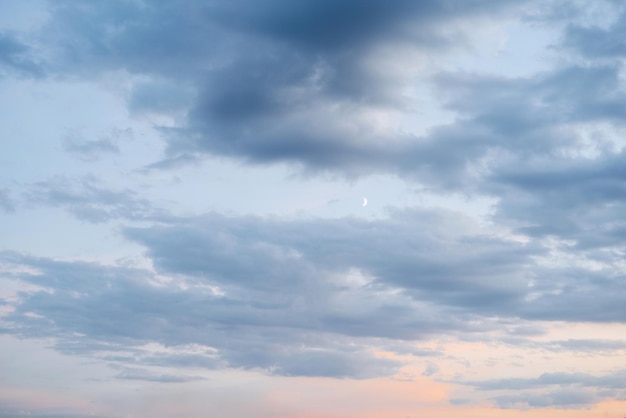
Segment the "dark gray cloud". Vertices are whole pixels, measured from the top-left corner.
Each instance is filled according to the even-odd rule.
[[[370,344],[390,348],[389,343],[372,343],[371,339],[414,340],[441,333],[477,333],[510,327],[510,322],[492,323],[486,317],[503,317],[575,321],[622,321],[624,313],[619,296],[624,292],[622,279],[609,280],[601,273],[582,269],[540,268],[533,259],[544,254],[543,249],[491,237],[477,237],[475,227],[457,215],[431,211],[395,212],[389,220],[368,221],[355,219],[291,221],[264,218],[209,215],[196,218],[170,218],[165,225],[125,229],[127,237],[145,246],[158,271],[177,279],[161,287],[150,284],[152,273],[124,268],[108,268],[86,263],[64,263],[5,255],[46,273],[21,278],[34,284],[54,289],[54,293],[42,291],[27,295],[8,318],[21,335],[63,338],[57,350],[85,354],[104,351],[97,343],[107,341],[127,350],[143,342],[155,341],[167,345],[202,344],[219,352],[178,356],[119,353],[118,361],[140,358],[145,365],[259,368],[273,373],[341,376],[366,377],[391,373],[398,365],[375,359],[369,351]],[[343,338],[360,340],[355,349],[345,350]],[[83,341],[74,335],[87,335]]]
[[[590,192],[595,192],[596,203],[611,204],[610,196],[600,196],[602,189],[616,197],[620,192],[619,173],[606,171],[614,157],[604,148],[597,170],[605,170],[605,181],[586,171],[588,160],[557,157],[566,151],[577,151],[582,145],[579,125],[602,123],[622,126],[626,102],[620,88],[620,65],[556,65],[553,70],[520,79],[460,73],[438,74],[434,79],[386,67],[379,55],[407,60],[406,67],[416,66],[405,50],[423,57],[441,53],[470,40],[463,30],[472,19],[523,12],[528,16],[539,7],[532,2],[454,1],[306,1],[297,3],[274,0],[261,6],[246,0],[231,2],[132,2],[120,0],[102,3],[56,2],[50,6],[53,18],[45,31],[60,72],[82,72],[85,76],[121,68],[144,77],[132,89],[128,103],[130,110],[188,115],[179,126],[163,130],[169,146],[167,158],[149,168],[170,167],[197,161],[205,153],[226,155],[256,163],[290,162],[310,172],[331,171],[351,176],[385,172],[397,174],[436,189],[474,191],[500,197],[498,216],[520,227],[519,232],[571,237],[584,228],[575,205],[584,205]],[[434,84],[448,109],[457,115],[456,121],[419,136],[376,127],[370,115],[379,112],[411,113],[405,91],[409,86]],[[588,16],[587,7],[553,1],[542,13],[543,24]],[[622,235],[617,227],[611,233],[582,238],[588,242],[618,240]],[[552,174],[589,187],[558,189]],[[618,40],[621,18],[604,32]],[[541,173],[542,167],[563,167],[562,173]],[[551,183],[554,187],[538,195],[532,187],[548,188]],[[579,43],[569,34],[563,44]],[[535,178],[521,179],[516,173],[527,173]],[[610,219],[611,213],[597,214]]]
[[[482,0],[461,2],[454,0],[413,2],[408,0],[397,0],[390,2],[384,2],[377,0],[343,0],[335,2],[319,2],[308,0],[295,4],[280,0],[272,0],[262,6],[250,0],[242,0],[224,4],[212,4],[213,12],[220,21],[241,30],[270,35],[273,38],[313,49],[317,51],[340,50],[362,46],[367,46],[381,38],[407,38],[439,47],[442,43],[433,32],[437,31],[435,24],[445,20],[483,13],[489,10],[494,13],[499,8],[506,7],[508,2],[497,2]],[[419,28],[410,28],[417,23]],[[417,31],[421,36],[415,36]]]
[[[622,275],[608,267],[603,270],[590,270],[580,267],[542,267],[536,259],[548,256],[547,249],[486,236],[476,236],[471,230],[471,224],[464,224],[456,215],[425,211],[396,212],[389,220],[372,222],[347,219],[304,222],[275,221],[257,218],[233,218],[211,215],[152,228],[127,229],[127,237],[148,247],[149,255],[160,268],[175,273],[205,277],[228,290],[229,286],[244,286],[261,291],[279,288],[283,291],[304,291],[303,284],[316,280],[319,275],[345,274],[353,268],[374,279],[369,286],[375,289],[378,285],[396,287],[415,300],[469,313],[518,316],[529,319],[597,321],[623,321],[626,313],[618,295],[626,291]],[[346,326],[345,331],[359,333],[354,325],[338,316],[332,318],[332,324]],[[372,317],[369,327],[375,330],[376,317]]]
[[[576,247],[564,250],[609,264],[618,262],[595,250],[618,245],[623,241],[625,228],[618,214],[623,211],[624,153],[609,134],[602,134],[602,126],[610,126],[618,136],[622,129],[626,105],[622,92],[619,66],[602,64],[598,66],[568,67],[526,78],[515,79],[455,74],[440,76],[438,82],[451,109],[468,117],[458,123],[481,133],[475,137],[466,138],[466,142],[476,141],[471,148],[461,148],[462,164],[456,164],[460,181],[447,181],[453,185],[498,198],[493,219],[501,225],[508,225],[521,234],[542,238],[551,237],[572,242]],[[467,176],[477,160],[482,160],[477,176]],[[442,173],[443,178],[451,174]]]
[[[623,123],[623,105],[625,100],[620,91],[619,67],[614,65],[600,65],[598,66],[567,66],[544,73],[522,78],[514,78],[453,73],[449,74],[441,74],[436,77],[439,89],[445,94],[448,107],[494,131],[499,139],[498,146],[520,152],[535,154],[552,150],[548,147],[562,147],[575,144],[577,137],[567,138],[572,133],[566,132],[565,138],[560,138],[553,133],[546,138],[544,134],[570,123],[583,123],[593,121],[608,121],[619,124]],[[533,136],[538,132],[542,133],[543,139]]]
[[[500,168],[487,187],[502,197],[496,216],[501,221],[510,222],[523,234],[540,237],[553,236],[573,242],[576,246],[571,250],[577,250],[583,253],[587,250],[621,245],[626,229],[618,214],[624,210],[623,196],[626,191],[623,185],[625,174],[623,169],[624,151],[609,153],[596,158],[564,158],[560,157],[548,158],[538,158],[533,161]]]
[[[502,313],[522,302],[528,290],[524,269],[540,250],[496,238],[472,236],[474,225],[456,215],[426,211],[397,212],[387,221],[348,220],[286,221],[249,217],[235,218],[211,215],[187,219],[170,219],[168,226],[125,229],[127,237],[144,245],[158,270],[174,279],[161,287],[151,284],[152,272],[31,258],[5,253],[7,261],[26,264],[44,273],[24,276],[20,279],[51,290],[24,294],[15,311],[4,318],[18,335],[61,338],[58,350],[87,354],[102,352],[101,341],[127,349],[152,340],[167,345],[199,344],[217,349],[217,354],[184,357],[136,355],[144,364],[255,368],[286,375],[371,377],[392,374],[402,363],[374,357],[371,347],[388,346],[387,340],[413,340],[444,332],[479,332],[492,330],[497,324],[473,325],[478,314]],[[118,354],[118,361],[130,358],[123,353]],[[498,260],[485,266],[484,259]]]
[[[296,4],[283,0],[273,0],[262,5],[249,0],[238,0],[227,3],[212,1],[200,3],[184,0],[174,2],[115,0],[101,4],[79,1],[57,1],[50,4],[52,18],[44,33],[50,46],[56,48],[59,60],[58,65],[74,63],[75,69],[95,71],[123,68],[136,73],[170,76],[188,75],[196,79],[208,73],[217,66],[232,65],[241,70],[241,59],[261,48],[268,59],[271,52],[284,52],[286,57],[300,56],[311,63],[317,57],[350,58],[346,54],[354,53],[356,58],[382,40],[405,40],[427,48],[452,47],[451,41],[462,39],[462,35],[446,29],[456,21],[486,14],[493,15],[512,6],[518,6],[520,2],[484,0],[460,1],[456,0],[411,2],[407,0],[382,1],[378,0],[302,1]],[[234,45],[239,46],[239,50],[227,50]],[[258,68],[259,72],[268,74],[264,68]]]
[[[256,294],[243,288],[236,292],[218,295],[204,282],[185,281],[182,276],[169,283],[155,284],[153,275],[147,271],[100,266],[88,263],[69,263],[25,257],[15,253],[3,253],[3,262],[29,265],[43,273],[34,275],[24,274],[21,279],[41,287],[42,291],[22,292],[14,312],[3,317],[4,331],[26,337],[44,337],[57,339],[58,343],[55,348],[65,353],[100,357],[114,365],[140,364],[145,366],[222,368],[227,367],[254,369],[276,374],[365,378],[392,374],[401,366],[400,362],[375,357],[366,338],[360,344],[352,340],[350,345],[340,331],[324,323],[318,308],[305,306],[314,302],[314,297],[293,301],[294,308],[270,300],[271,294]],[[166,373],[122,373],[121,378],[143,378],[172,381],[173,377]],[[156,342],[175,350],[175,353],[154,353],[139,347],[150,342]],[[184,354],[189,344],[200,346],[202,350]],[[369,320],[367,311],[364,318],[354,317],[352,321],[365,322]]]
[[[580,132],[580,124],[609,124],[622,129],[626,102],[620,91],[619,67],[615,66],[583,67],[572,66],[527,78],[517,79],[460,74],[439,75],[436,80],[440,93],[448,108],[461,116],[455,123],[431,129],[430,133],[422,137],[378,131],[366,122],[351,118],[350,106],[341,106],[329,113],[326,101],[315,104],[315,97],[305,97],[310,110],[302,111],[296,103],[287,104],[284,110],[272,110],[275,105],[264,100],[257,103],[262,114],[232,121],[228,115],[209,116],[212,110],[190,115],[200,123],[196,127],[171,132],[174,138],[171,143],[181,151],[201,152],[208,151],[234,156],[239,155],[256,162],[290,161],[301,165],[308,170],[338,171],[350,175],[390,172],[444,190],[470,190],[499,197],[517,193],[520,185],[509,174],[513,169],[536,177],[535,186],[549,187],[553,180],[539,171],[544,167],[554,171],[556,166],[566,168],[559,178],[568,178],[571,184],[592,182],[596,197],[603,190],[619,192],[620,171],[611,172],[612,162],[621,159],[621,154],[614,155],[608,142],[597,142],[601,156],[596,163],[584,157],[562,157],[568,153],[575,154],[584,148],[585,139]],[[605,173],[605,182],[598,187],[598,180],[586,167],[597,163],[597,169]],[[586,190],[581,189],[578,203],[583,204]],[[537,203],[550,204],[550,200],[539,197]],[[529,217],[537,211],[522,209]],[[218,103],[220,111],[229,108]],[[245,98],[246,106],[255,102]],[[555,211],[562,208],[550,206],[549,210]],[[565,196],[557,202],[568,203]],[[200,107],[214,106],[206,103]],[[547,219],[543,226],[549,228]]]
[[[207,368],[240,367],[287,375],[350,377],[363,378],[393,374],[402,363],[376,358],[372,348],[391,348],[390,341],[412,341],[443,333],[461,335],[509,329],[512,319],[614,322],[624,320],[624,282],[618,274],[575,267],[543,267],[535,260],[549,255],[545,248],[478,233],[480,228],[458,214],[431,210],[391,211],[389,218],[372,221],[353,219],[281,220],[273,218],[233,217],[211,214],[189,218],[162,217],[159,224],[123,229],[127,238],[144,246],[158,273],[169,280],[164,282],[149,271],[76,262],[61,262],[4,252],[3,261],[40,270],[41,274],[17,274],[19,279],[44,288],[40,291],[23,292],[13,312],[4,316],[5,331],[28,337],[50,337],[58,339],[58,351],[86,355],[118,351],[104,359],[122,364],[132,361],[148,366],[203,367]],[[150,341],[179,348],[192,343],[205,347],[203,354],[152,354],[136,348]],[[63,196],[54,199],[75,202],[75,198]],[[510,318],[499,323],[490,317]]]
[[[319,280],[319,275],[346,275],[354,267],[376,280],[370,286],[384,285],[405,289],[406,294],[419,300],[486,310],[512,308],[526,295],[530,271],[524,271],[531,264],[531,257],[542,252],[539,248],[524,246],[494,238],[470,236],[471,224],[465,224],[454,214],[443,214],[427,211],[397,212],[391,220],[372,222],[347,219],[305,222],[288,222],[249,218],[230,218],[212,215],[167,226],[144,229],[127,229],[127,236],[147,247],[151,257],[159,267],[171,272],[206,277],[225,288],[244,285],[262,291],[279,288],[284,292]],[[336,316],[331,322],[349,327],[350,323]],[[458,235],[442,227],[457,224]]]
[[[446,163],[445,152],[461,142],[444,140],[435,146],[414,144],[419,138],[399,138],[390,133],[373,133],[375,127],[364,113],[407,109],[408,101],[405,91],[417,82],[411,71],[388,68],[378,56],[396,59],[407,59],[406,68],[417,66],[416,58],[408,59],[402,47],[416,54],[439,54],[469,39],[464,33],[467,22],[484,16],[515,12],[524,2],[494,1],[404,1],[383,2],[378,0],[306,1],[297,3],[275,0],[262,6],[246,0],[231,2],[145,2],[113,1],[103,4],[68,2],[55,2],[51,5],[53,20],[44,32],[51,48],[58,52],[59,72],[81,71],[89,75],[105,70],[123,69],[152,79],[139,82],[131,93],[129,105],[133,111],[177,112],[188,107],[187,121],[168,135],[170,158],[189,153],[216,153],[256,162],[288,161],[315,170],[331,170],[351,174],[364,174],[380,171],[406,171],[408,167],[423,168],[440,157],[441,173],[450,170],[461,171],[465,158],[453,157]],[[413,144],[390,146],[390,139],[407,141]]]
[[[456,1],[305,1],[297,3],[275,0],[262,5],[246,0],[230,2],[134,2],[118,0],[104,3],[56,2],[50,5],[52,18],[44,33],[60,72],[82,72],[89,77],[106,70],[124,69],[145,78],[134,85],[128,103],[130,110],[188,115],[185,122],[165,131],[170,150],[164,163],[194,161],[204,153],[225,155],[257,163],[290,162],[309,171],[331,171],[349,175],[390,172],[440,188],[477,189],[483,192],[484,171],[478,176],[475,169],[487,160],[487,171],[500,168],[492,159],[502,154],[521,168],[545,155],[549,162],[559,151],[576,148],[581,142],[576,130],[580,124],[605,122],[621,126],[626,103],[620,91],[619,65],[555,66],[555,70],[522,79],[457,74],[435,76],[438,94],[458,116],[456,122],[434,129],[424,137],[377,129],[369,114],[394,110],[410,115],[407,87],[430,84],[432,79],[387,67],[377,55],[407,59],[406,68],[416,65],[402,47],[423,56],[441,53],[470,41],[464,29],[473,18],[531,12],[539,7],[532,2]],[[585,6],[551,2],[543,16],[545,24],[588,14]],[[619,39],[620,19],[607,32]]]

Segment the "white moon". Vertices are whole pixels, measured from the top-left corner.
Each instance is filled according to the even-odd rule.
[[[368,202],[367,198],[364,197],[363,200],[363,205],[361,206],[365,207],[366,206]]]

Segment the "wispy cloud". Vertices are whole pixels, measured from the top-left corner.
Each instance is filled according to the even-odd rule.
[[[8,189],[2,188],[4,189],[0,189],[0,208],[4,210],[6,212],[14,212],[15,210],[15,205],[13,201],[10,196],[10,193]]]
[[[120,218],[140,220],[145,219],[154,219],[161,212],[147,200],[139,197],[133,190],[111,190],[101,186],[99,181],[91,176],[74,181],[61,177],[43,181],[33,184],[25,194],[25,201],[30,204],[65,208],[81,220],[98,223]]]

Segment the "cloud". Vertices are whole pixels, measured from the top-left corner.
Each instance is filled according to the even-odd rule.
[[[288,355],[281,359],[275,373],[290,376],[322,376],[360,378],[369,378],[392,375],[397,372],[401,363],[395,360],[372,357],[372,353],[364,352],[340,352],[324,349],[302,351]]]
[[[12,408],[10,409],[0,409],[0,415],[4,418],[21,418],[25,417],[42,418],[106,418],[102,416],[99,417],[91,414],[87,415],[81,414],[75,414],[63,412],[64,413],[46,412],[41,412],[25,409]]]
[[[13,201],[10,197],[10,193],[8,189],[4,188],[0,188],[0,208],[6,212],[10,213],[15,211],[15,205]]]
[[[503,395],[492,398],[500,408],[507,409],[517,409],[553,407],[567,409],[587,406],[597,402],[601,399],[592,392],[587,390],[571,389],[564,389],[560,390],[556,390],[545,393],[535,393],[516,395]]]
[[[557,174],[572,184],[586,174],[589,164],[597,164],[599,172],[605,170],[607,192],[619,193],[620,173],[607,171],[623,156],[613,153],[611,142],[607,140],[595,141],[595,152],[601,155],[596,163],[584,155],[588,140],[580,133],[606,123],[616,129],[623,129],[623,114],[626,102],[620,93],[619,67],[609,65],[593,67],[571,66],[525,78],[513,78],[452,73],[437,75],[435,82],[447,108],[459,116],[455,122],[433,128],[423,136],[376,127],[376,110],[341,104],[334,106],[323,100],[317,102],[315,96],[305,95],[307,107],[302,109],[296,102],[287,104],[284,110],[272,110],[275,106],[265,100],[257,104],[264,114],[232,120],[226,115],[212,115],[211,105],[223,111],[228,105],[200,103],[191,114],[189,127],[171,130],[170,149],[179,152],[209,152],[242,157],[257,163],[291,162],[309,171],[329,171],[354,176],[376,173],[392,173],[443,191],[473,191],[498,197],[516,194],[521,197],[519,183],[509,174],[514,171],[535,176],[535,180],[546,179],[525,186],[551,187],[550,173],[541,173],[541,169],[561,167],[568,170]],[[597,189],[596,179],[590,177],[597,196],[603,189]],[[242,99],[248,107],[255,100]],[[529,217],[537,211],[523,210]],[[538,203],[551,203],[546,199],[537,199]],[[581,197],[592,191],[580,190]],[[224,87],[233,83],[219,82]]]
[[[556,165],[569,165],[568,172],[585,170],[585,159],[561,159],[558,154],[581,149],[580,124],[607,123],[621,127],[625,102],[619,91],[619,67],[613,64],[587,65],[561,64],[546,72],[520,78],[422,70],[418,61],[428,58],[437,69],[437,56],[472,42],[467,27],[484,16],[508,16],[537,9],[533,2],[454,1],[396,2],[383,5],[377,1],[302,2],[297,5],[275,0],[261,8],[253,2],[241,0],[226,4],[184,2],[174,3],[113,1],[102,4],[55,3],[51,8],[53,18],[44,31],[60,70],[90,75],[122,68],[141,77],[132,85],[127,104],[132,111],[177,115],[175,126],[163,129],[169,150],[165,159],[151,168],[193,163],[204,154],[217,154],[264,164],[287,162],[310,172],[328,171],[349,176],[390,173],[445,191],[462,190],[506,197],[498,213],[517,222],[529,223],[545,232],[560,225],[553,218],[525,220],[516,216],[555,213],[560,207],[536,207],[551,204],[544,197],[518,214],[505,205],[509,197],[520,189],[511,172]],[[446,108],[454,113],[455,120],[417,136],[394,122],[413,115],[413,96],[406,92],[416,84],[434,87]],[[544,13],[542,25],[591,13],[578,4],[566,13],[556,5]],[[396,67],[385,63],[395,61],[407,63]]]
[[[373,0],[360,1],[352,0],[344,0],[337,2],[322,2],[306,1],[296,5],[280,0],[271,1],[266,7],[260,7],[250,0],[243,0],[215,7],[215,15],[224,22],[235,25],[238,29],[248,30],[267,35],[280,40],[285,40],[301,46],[323,51],[368,45],[380,38],[408,37],[426,44],[431,43],[439,47],[441,42],[431,32],[436,32],[435,22],[439,23],[446,20],[484,12],[502,5],[496,2],[483,0],[466,2],[450,1],[437,2],[427,1],[416,3],[409,1],[398,1],[388,4]],[[410,31],[408,26],[420,21],[421,26]],[[421,33],[422,39],[415,32]]]
[[[327,220],[284,220],[250,217],[226,217],[214,214],[190,218],[170,218],[159,225],[124,228],[124,235],[145,247],[156,271],[28,257],[13,253],[4,253],[6,263],[23,264],[39,274],[21,274],[20,279],[42,289],[22,294],[13,311],[4,316],[5,329],[22,336],[58,338],[58,350],[91,355],[113,350],[119,352],[108,359],[124,363],[133,359],[147,365],[217,368],[238,367],[288,375],[347,377],[361,378],[393,374],[403,363],[376,357],[374,350],[391,347],[388,342],[417,340],[440,334],[478,334],[508,327],[489,317],[600,321],[616,321],[623,315],[618,295],[623,294],[621,281],[603,282],[583,270],[536,267],[534,259],[544,254],[543,249],[492,236],[479,236],[473,222],[454,213],[410,210],[393,212],[389,219],[373,221],[346,218]],[[152,342],[179,348],[193,343],[205,347],[204,352],[174,355],[137,348]],[[580,275],[580,285],[571,285],[574,274]],[[567,272],[568,282],[557,280]]]
[[[375,0],[307,1],[295,5],[288,1],[274,0],[262,7],[247,0],[224,3],[217,2],[199,3],[182,1],[177,3],[112,1],[102,4],[55,2],[51,7],[53,17],[44,32],[60,71],[93,76],[97,73],[122,69],[142,77],[133,85],[128,104],[131,110],[188,115],[168,131],[169,158],[190,154],[221,154],[257,163],[290,162],[313,171],[328,170],[357,175],[383,171],[402,172],[409,166],[422,167],[455,144],[443,143],[431,151],[432,145],[420,146],[421,138],[391,132],[376,121],[409,114],[410,91],[415,83],[428,83],[419,73],[424,71],[418,61],[426,56],[437,56],[470,41],[468,26],[485,16],[514,14],[524,3],[507,1],[399,1],[384,3]],[[455,164],[442,162],[449,170]],[[389,65],[395,61],[407,63],[403,65]]]
[[[313,324],[305,311],[294,309],[294,319],[286,318],[283,311],[269,301],[257,300],[254,293],[246,295],[246,288],[240,290],[241,295],[221,296],[203,282],[184,281],[182,277],[161,284],[147,271],[100,266],[88,263],[70,263],[24,257],[17,254],[4,253],[4,262],[35,266],[42,274],[22,275],[22,280],[38,285],[39,291],[23,292],[13,305],[15,310],[3,317],[4,331],[27,337],[48,337],[59,341],[56,348],[62,352],[99,357],[114,364],[142,364],[146,366],[219,368],[228,367],[262,370],[268,373],[292,375],[364,378],[393,374],[401,364],[397,361],[376,358],[365,339],[361,344],[348,344],[340,333],[331,338],[326,327]],[[172,381],[171,373],[123,373],[119,377]],[[173,349],[165,353],[143,345],[156,342]],[[206,348],[185,354],[191,344]]]
[[[596,376],[584,373],[567,373],[563,372],[549,373],[545,373],[536,378],[527,378],[497,379],[478,382],[470,382],[470,384],[482,390],[498,390],[511,389],[518,390],[531,389],[541,387],[559,385],[570,385],[582,387],[605,389],[623,389],[623,380],[626,375],[626,370],[620,370],[600,376]]]
[[[620,370],[600,376],[583,373],[569,373],[565,372],[545,373],[536,378],[520,378],[498,379],[464,383],[484,391],[496,391],[500,392],[515,391],[517,394],[510,394],[498,395],[491,398],[502,408],[506,409],[513,408],[517,409],[553,407],[562,408],[573,408],[590,405],[606,399],[623,398],[626,393],[623,388],[623,383],[626,370]]]
[[[33,77],[40,77],[45,74],[40,64],[35,61],[32,56],[33,55],[31,48],[20,40],[12,33],[4,31],[0,33],[0,69],[6,69],[15,72],[20,76]]]
[[[569,339],[562,341],[556,341],[552,343],[559,348],[568,350],[586,352],[610,351],[617,350],[626,350],[626,341],[622,340],[608,340],[602,339],[598,340],[582,339]]]
[[[3,418],[21,418],[25,417],[44,418],[114,418],[112,417],[106,417],[101,415],[89,414],[88,415],[70,412],[70,411],[64,408],[55,407],[45,408],[34,408],[30,405],[21,405],[17,402],[8,402],[0,400],[0,416]]]
[[[422,374],[424,376],[432,376],[439,372],[440,370],[438,366],[436,364],[432,363],[428,363],[428,365]]]
[[[64,208],[81,220],[96,223],[100,223],[120,218],[134,220],[154,219],[163,213],[153,206],[148,200],[138,197],[134,191],[128,190],[111,190],[104,187],[91,175],[78,180],[72,180],[62,177],[58,177],[50,180],[34,183],[25,194],[25,201],[32,205],[41,205]]]
[[[198,344],[216,349],[216,355],[183,357],[133,354],[145,364],[251,368],[279,374],[362,378],[393,374],[403,363],[376,357],[373,350],[389,340],[413,340],[444,332],[483,332],[498,325],[475,326],[470,323],[480,305],[487,312],[500,311],[510,303],[523,298],[527,288],[524,277],[511,275],[507,284],[490,279],[520,266],[538,251],[494,238],[473,239],[468,235],[474,227],[457,216],[425,211],[395,213],[391,220],[374,223],[356,219],[301,221],[282,221],[251,217],[229,218],[217,215],[172,219],[168,226],[124,229],[129,238],[145,246],[159,274],[172,279],[160,284],[152,273],[146,271],[7,255],[7,261],[25,264],[43,273],[23,276],[23,280],[44,288],[40,291],[24,294],[14,311],[3,318],[17,335],[58,338],[60,351],[90,354],[111,350],[110,346],[98,346],[103,341],[124,350],[136,350],[136,346],[154,341],[171,346]],[[500,259],[497,265],[483,267],[483,258]],[[456,222],[455,234],[440,226]],[[124,352],[115,357],[124,362]]]
[[[125,133],[121,131],[114,131],[112,137],[92,140],[86,139],[74,134],[68,135],[63,142],[63,146],[64,150],[84,161],[94,161],[99,159],[105,154],[119,154],[120,150],[117,144],[117,139]]]
[[[177,221],[161,226],[125,229],[127,237],[147,247],[149,255],[158,267],[171,273],[204,277],[228,291],[230,286],[246,286],[262,293],[276,290],[300,293],[321,276],[339,277],[353,271],[362,276],[372,290],[378,286],[403,289],[403,294],[420,303],[445,307],[450,310],[483,315],[510,315],[533,320],[618,321],[623,320],[623,310],[618,295],[625,291],[621,275],[609,265],[600,270],[579,266],[551,265],[552,257],[547,248],[476,234],[471,222],[465,223],[457,214],[414,210],[394,213],[390,219],[372,222],[347,219],[295,222],[248,217],[234,218],[212,215]],[[332,319],[333,325],[346,327],[342,332],[361,333],[354,323],[338,313]],[[377,324],[390,333],[404,329],[383,325],[382,316],[373,315],[368,329],[375,330]],[[428,330],[426,323],[419,328]],[[400,325],[395,318],[392,323]]]
[[[621,126],[625,101],[619,93],[619,67],[612,64],[589,65],[557,64],[553,70],[523,78],[440,72],[437,58],[458,47],[470,48],[475,23],[485,16],[513,16],[540,8],[534,2],[454,1],[397,1],[387,5],[378,1],[300,2],[297,6],[281,0],[273,0],[261,8],[250,0],[199,3],[182,1],[169,4],[153,1],[139,3],[118,0],[99,4],[56,1],[51,6],[51,21],[42,31],[58,71],[92,77],[103,72],[123,69],[138,78],[131,85],[127,103],[131,111],[164,113],[174,117],[177,123],[164,129],[169,151],[162,165],[193,162],[204,154],[217,154],[262,164],[287,162],[310,172],[328,171],[350,176],[389,172],[443,190],[472,190],[493,194],[493,181],[502,186],[507,176],[498,177],[501,168],[524,168],[546,155],[549,161],[562,151],[580,148],[579,124],[608,123]],[[455,120],[418,135],[402,127],[397,121],[414,115],[412,90],[416,84],[435,88],[444,105],[455,114]],[[543,14],[543,26],[564,19],[560,2]],[[569,20],[592,13],[578,4],[568,9]],[[426,71],[419,65],[420,59],[432,62],[433,70]],[[620,21],[605,31],[615,33]],[[570,161],[574,169],[585,161]],[[398,61],[406,64],[394,66],[388,63]]]
[[[623,5],[619,5],[619,9],[614,12],[615,20],[607,27],[602,27],[598,25],[587,25],[573,24],[568,26],[564,38],[564,46],[576,51],[585,57],[594,59],[603,58],[618,58],[623,57],[626,53],[626,45],[623,40],[626,33],[626,10],[624,10]]]
[[[161,383],[181,383],[205,380],[204,378],[196,376],[177,375],[169,374],[161,374],[144,369],[139,368],[123,367],[121,371],[115,377],[119,379],[132,380],[138,380]]]
[[[623,116],[626,105],[621,93],[620,69],[614,65],[603,64],[595,66],[571,66],[525,78],[513,78],[452,74],[440,75],[438,82],[445,95],[447,106],[466,117],[456,123],[460,132],[465,131],[464,147],[452,147],[447,156],[435,159],[441,163],[453,158],[458,149],[459,162],[451,164],[458,169],[447,173],[435,171],[430,175],[441,183],[497,198],[493,219],[497,224],[510,226],[515,232],[528,237],[552,238],[561,243],[560,250],[567,252],[566,245],[573,245],[579,256],[603,264],[610,270],[617,259],[612,260],[600,249],[618,245],[622,240],[626,226],[618,220],[623,207],[623,167],[624,151],[618,136],[623,132]],[[433,144],[445,144],[439,140]]]
[[[570,247],[581,255],[602,263],[611,263],[611,258],[601,250],[621,244],[626,227],[617,214],[625,208],[621,198],[625,191],[622,180],[624,176],[621,166],[624,155],[623,151],[590,158],[539,158],[534,161],[502,168],[491,180],[491,184],[486,187],[496,191],[502,198],[497,210],[495,218],[500,222],[512,225],[518,232],[527,236],[542,237],[553,237],[567,241]]]
[[[614,1],[615,14],[580,1],[408,0],[263,1],[113,0],[105,2],[56,0],[47,3],[48,22],[28,33],[0,33],[0,69],[2,77],[96,85],[125,105],[139,127],[154,119],[155,149],[166,143],[159,161],[144,166],[142,180],[158,195],[155,170],[175,170],[201,162],[206,156],[224,156],[255,165],[286,165],[302,174],[354,178],[379,174],[395,178],[417,194],[406,200],[470,196],[495,202],[479,222],[465,209],[390,209],[376,218],[343,217],[334,219],[227,216],[215,213],[179,217],[160,209],[140,191],[129,188],[112,189],[92,175],[30,179],[19,201],[21,207],[59,208],[88,223],[115,223],[124,239],[143,248],[146,268],[39,257],[13,252],[0,252],[0,273],[23,286],[17,294],[2,299],[1,331],[25,338],[44,338],[60,353],[97,359],[115,370],[117,379],[179,384],[201,379],[199,370],[243,369],[271,375],[363,379],[395,375],[411,357],[413,373],[429,377],[447,375],[445,346],[427,347],[437,337],[504,342],[519,348],[571,354],[616,352],[625,348],[623,341],[582,339],[535,341],[533,336],[550,336],[549,321],[594,323],[596,327],[625,322],[623,259],[626,224],[623,220],[625,184],[623,55],[626,20],[623,6]],[[624,372],[601,374],[555,372],[529,377],[460,382],[490,398],[501,408],[580,407],[623,394]],[[121,147],[122,130],[91,139],[77,133],[66,137],[62,147],[72,156],[118,173],[103,157],[119,154],[128,165],[138,162]],[[518,49],[543,49],[541,71],[521,71],[508,61],[500,68],[484,55],[485,39],[526,37],[511,53],[518,59]],[[0,209],[15,212],[14,190],[0,189]],[[201,181],[190,169],[179,177],[196,185]],[[456,406],[473,402],[465,396],[450,400]],[[536,40],[532,36],[548,30],[553,38]]]
[[[539,254],[542,250],[488,237],[471,237],[472,223],[466,224],[455,215],[426,211],[409,211],[395,213],[391,220],[371,222],[348,219],[295,222],[256,218],[230,218],[214,215],[173,223],[169,226],[142,229],[128,228],[126,233],[129,238],[146,246],[156,265],[168,272],[206,277],[228,291],[229,286],[243,285],[261,291],[281,290],[299,292],[311,282],[318,282],[320,276],[340,277],[355,269],[353,274],[362,276],[373,290],[379,285],[401,288],[418,300],[487,311],[514,304],[516,299],[523,298],[528,289],[524,268],[531,256]],[[440,227],[456,223],[458,235]],[[332,322],[350,327],[350,322],[337,317]],[[510,278],[505,282],[494,280],[504,274]],[[485,264],[484,259],[499,261]],[[374,315],[373,323],[380,322]],[[381,324],[381,328],[394,329]]]
[[[152,1],[138,3],[121,0],[116,0],[103,4],[78,3],[67,1],[50,3],[52,18],[43,33],[49,36],[48,42],[55,47],[58,61],[76,58],[74,71],[84,69],[95,71],[125,66],[129,71],[144,74],[171,76],[187,75],[197,79],[219,64],[231,62],[238,68],[247,54],[255,53],[254,46],[262,48],[262,52],[279,51],[294,57],[298,49],[303,60],[312,61],[317,56],[335,58],[337,64],[343,62],[346,71],[350,67],[347,55],[342,61],[341,55],[353,50],[357,58],[381,41],[409,41],[426,48],[452,47],[452,40],[458,41],[462,35],[453,30],[455,21],[501,12],[519,6],[519,2],[484,0],[459,1],[455,0],[414,2],[403,0],[387,3],[374,0],[359,1],[349,0],[315,2],[308,0],[296,5],[284,0],[273,0],[261,7],[251,0],[239,0],[227,3],[212,1],[201,4],[184,0],[171,3]],[[247,47],[237,50],[227,50],[235,44]],[[108,30],[117,23],[118,31]],[[205,43],[208,38],[216,43]],[[210,57],[215,60],[209,67]]]
[[[146,113],[174,114],[185,111],[194,96],[194,92],[192,88],[183,84],[178,80],[156,78],[139,82],[133,85],[128,102],[128,106],[130,111],[135,114]]]
[[[530,339],[525,339],[522,333],[522,337],[506,338],[502,339],[501,341],[513,347],[521,347],[533,349],[546,350],[564,353],[568,352],[577,353],[603,353],[607,355],[615,354],[619,356],[619,351],[626,349],[626,341],[615,339],[572,339],[564,340],[538,341]]]

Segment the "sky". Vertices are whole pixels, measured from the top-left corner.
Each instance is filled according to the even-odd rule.
[[[79,418],[257,417],[262,418],[622,418],[626,413],[626,6],[620,0],[22,0],[0,0],[0,417]]]

